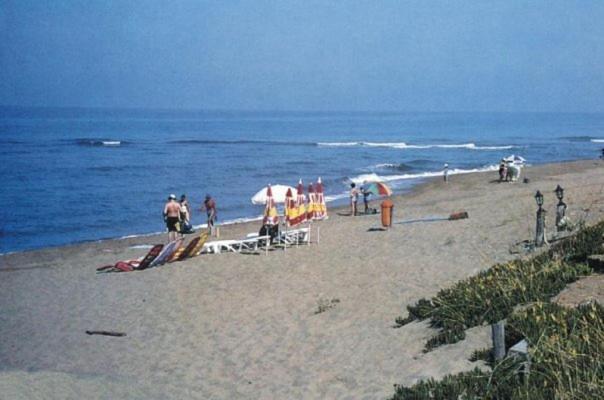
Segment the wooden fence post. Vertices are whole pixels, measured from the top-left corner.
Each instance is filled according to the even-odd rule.
[[[505,320],[503,320],[491,325],[492,331],[492,337],[494,357],[495,360],[502,360],[505,356]]]

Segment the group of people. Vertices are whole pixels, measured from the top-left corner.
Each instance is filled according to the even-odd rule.
[[[515,181],[518,177],[519,171],[520,170],[513,166],[513,162],[503,159],[499,163],[499,182],[511,182]]]
[[[181,195],[180,201],[177,201],[176,194],[170,194],[164,207],[163,214],[164,219],[168,232],[169,240],[172,241],[177,239],[179,235],[193,232],[192,226],[190,222],[191,218],[191,209],[185,193]],[[217,219],[217,212],[215,200],[208,193],[199,211],[206,211],[208,229],[211,235],[217,233],[215,229],[215,223]]]
[[[351,190],[350,189],[351,211],[351,215],[354,216],[358,215],[357,205],[359,196],[362,195],[364,203],[364,210],[365,214],[370,214],[369,201],[369,197],[372,193],[369,191],[367,191],[362,185],[360,189],[356,187],[356,185],[354,182],[350,184]]]
[[[377,210],[369,207],[369,196],[373,193],[364,185],[359,188],[357,188],[354,182],[350,184],[350,195],[351,216],[357,216],[358,214],[357,208],[359,196],[363,196],[365,210],[364,211],[365,214],[377,214]],[[381,204],[382,214],[382,223],[383,227],[388,228],[392,226],[392,220],[394,203],[387,197]]]

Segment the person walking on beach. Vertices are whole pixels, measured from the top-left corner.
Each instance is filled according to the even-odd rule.
[[[182,227],[181,232],[184,233],[191,231],[190,216],[191,216],[189,204],[185,194],[182,194],[180,200],[180,211],[181,223]]]
[[[447,163],[444,164],[443,174],[444,182],[447,183],[449,179],[449,168]]]
[[[180,204],[176,200],[176,195],[170,193],[168,201],[165,205],[163,213],[164,218],[168,231],[169,242],[176,240],[178,236],[180,217]]]
[[[205,209],[207,216],[207,222],[208,228],[210,235],[214,236],[215,228],[215,222],[217,218],[216,203],[214,199],[212,198],[210,194],[206,194],[205,200],[204,201],[204,205],[202,206],[202,210]]]
[[[351,216],[356,216],[357,214],[357,207],[358,201],[359,191],[356,187],[356,185],[354,182],[350,184],[351,189],[350,191],[351,211]]]

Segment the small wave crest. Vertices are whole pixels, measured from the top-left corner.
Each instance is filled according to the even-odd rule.
[[[371,170],[393,170],[401,172],[413,170],[414,168],[413,166],[408,164],[402,163],[384,163],[380,164],[376,164],[368,168]]]
[[[127,144],[129,143],[124,141],[119,140],[107,139],[98,139],[82,138],[80,139],[75,139],[75,144],[81,146],[87,146],[100,147],[104,146],[109,147],[116,147]]]
[[[592,141],[597,138],[595,138],[591,136],[582,135],[576,136],[572,136],[568,135],[570,136],[561,136],[560,139],[566,140],[572,142],[587,142]]]
[[[591,139],[591,142],[596,143],[604,143],[604,139]]]
[[[374,142],[319,142],[316,146],[323,147],[381,147],[399,149],[429,149],[433,148],[454,149],[459,148],[459,149],[482,150],[498,150],[511,149],[517,147],[513,145],[491,146],[478,146],[473,143],[451,144],[428,144],[424,145],[420,144],[408,144],[404,142],[390,142],[386,143]]]
[[[285,146],[314,146],[314,143],[304,142],[290,142],[282,141],[260,140],[222,140],[200,139],[183,139],[179,140],[167,141],[168,144],[179,145],[249,145],[262,145]]]

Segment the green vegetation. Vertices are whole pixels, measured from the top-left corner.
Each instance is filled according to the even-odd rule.
[[[430,380],[418,383],[412,387],[397,386],[393,400],[422,399],[529,399],[533,400],[560,399],[604,399],[604,308],[596,303],[587,304],[574,309],[568,309],[554,304],[538,302],[521,311],[514,313],[507,322],[506,342],[514,342],[524,337],[531,344],[529,349],[531,364],[529,373],[523,373],[524,360],[520,358],[507,358],[497,363],[491,363],[492,371],[482,371],[478,369],[468,372],[447,376],[440,381]],[[474,354],[486,356],[488,352],[482,351]]]
[[[409,313],[406,318],[397,318],[397,324],[402,325],[415,320],[429,319],[432,326],[441,331],[426,343],[425,352],[440,345],[464,340],[466,328],[496,322],[506,318],[506,348],[525,338],[529,344],[530,371],[525,371],[525,358],[509,357],[494,363],[490,349],[476,350],[472,356],[472,360],[484,359],[491,367],[491,371],[476,370],[446,377],[440,381],[430,380],[421,382],[411,387],[397,386],[394,399],[597,399],[604,398],[604,308],[596,303],[585,304],[573,310],[549,303],[549,299],[571,282],[591,272],[585,263],[588,255],[601,252],[604,234],[603,221],[554,246],[548,251],[528,260],[518,260],[496,266],[440,292],[432,300],[422,299],[415,305],[408,307]]]
[[[496,265],[489,269],[456,284],[451,288],[441,290],[432,300],[422,299],[415,305],[407,307],[409,313],[406,318],[397,318],[395,322],[401,326],[415,320],[429,319],[431,326],[440,329],[440,332],[426,343],[426,352],[443,344],[449,344],[465,339],[465,329],[487,323],[494,323],[508,317],[516,306],[537,301],[545,301],[561,291],[566,285],[591,272],[585,261],[587,256],[601,248],[604,231],[604,222],[584,230],[576,235],[553,247],[548,251],[529,260],[516,260],[508,263]]]

